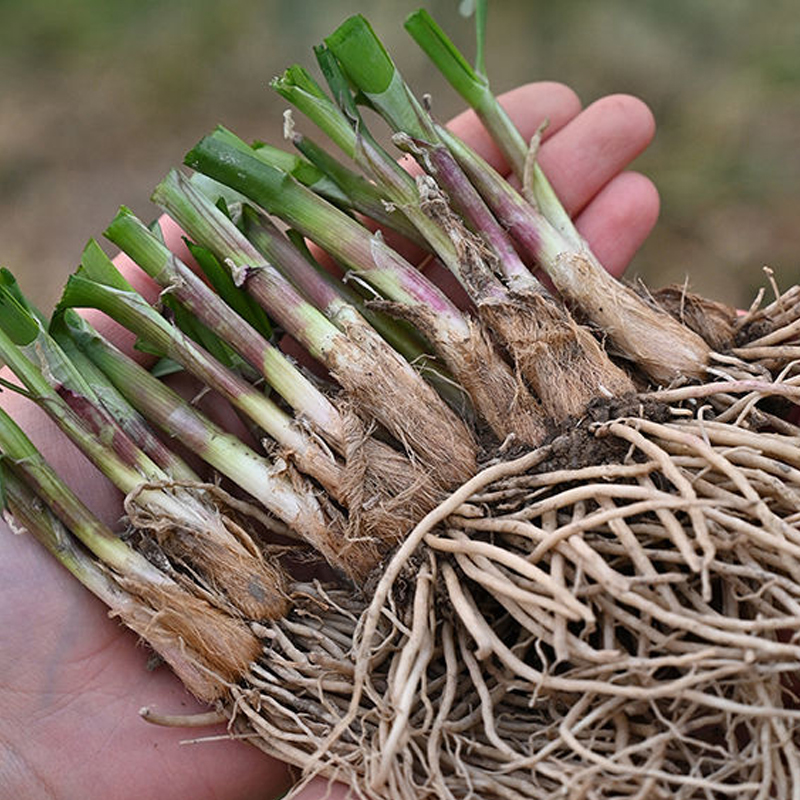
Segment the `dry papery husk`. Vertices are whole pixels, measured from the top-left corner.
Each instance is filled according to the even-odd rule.
[[[800,403],[796,358],[797,289],[732,323],[736,338],[734,354],[715,356],[708,381],[654,391],[629,400],[598,404],[564,433],[521,455],[498,457],[420,521],[361,596],[337,584],[294,584],[292,613],[258,628],[265,648],[226,706],[233,732],[300,769],[304,780],[316,775],[346,782],[356,795],[377,798],[525,798],[794,797],[800,795],[800,714],[795,676],[800,659],[800,428],[780,416],[787,405]]]

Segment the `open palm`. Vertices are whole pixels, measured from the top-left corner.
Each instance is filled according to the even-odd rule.
[[[158,728],[142,722],[137,713],[143,704],[174,713],[188,713],[199,706],[165,668],[147,671],[148,651],[114,620],[109,619],[103,606],[46,554],[29,535],[15,535],[0,522],[0,796],[11,798],[57,798],[61,800],[150,800],[268,800],[290,785],[289,769],[254,748],[230,741],[180,745],[193,731]],[[531,136],[545,117],[550,122],[539,161],[579,228],[608,270],[619,276],[654,225],[659,199],[650,181],[625,169],[648,144],[653,134],[653,119],[642,102],[627,96],[609,96],[582,110],[575,93],[559,84],[537,83],[518,88],[502,100],[525,137]],[[33,407],[5,391],[1,401],[81,497],[111,524],[121,512],[121,498]],[[503,162],[472,113],[454,119],[452,127],[498,167]],[[331,796],[329,787],[312,784],[300,795],[304,798]],[[98,327],[110,332],[111,323],[97,320]],[[123,271],[133,268],[119,258]],[[177,243],[177,230],[167,230]]]

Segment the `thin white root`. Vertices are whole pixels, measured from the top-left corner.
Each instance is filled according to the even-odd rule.
[[[227,722],[227,717],[222,711],[210,711],[191,714],[166,714],[155,711],[146,705],[139,710],[140,717],[145,721],[155,725],[167,727],[186,727],[195,728],[212,726]]]

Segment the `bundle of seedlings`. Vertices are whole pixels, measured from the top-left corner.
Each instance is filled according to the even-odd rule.
[[[800,706],[795,695],[800,648],[800,433],[789,412],[800,401],[798,288],[742,313],[680,289],[636,290],[610,278],[573,225],[536,162],[539,135],[524,142],[490,92],[481,61],[485,4],[478,3],[479,60],[473,69],[424,10],[409,17],[407,29],[482,119],[519,179],[518,190],[434,118],[411,91],[365,19],[351,17],[315,51],[328,92],[299,66],[289,68],[273,85],[350,159],[343,165],[287,116],[286,135],[302,155],[244,142],[223,127],[203,139],[185,158],[195,175],[172,171],[152,198],[183,230],[197,265],[185,264],[163,244],[158,225],[148,227],[123,207],[105,234],[163,288],[155,305],[138,295],[94,241],[88,245],[52,319],[44,321],[5,273],[0,284],[0,356],[20,382],[6,385],[31,397],[125,494],[126,529],[118,535],[99,523],[60,481],[9,417],[0,415],[4,499],[15,524],[31,532],[163,658],[196,696],[211,703],[234,734],[313,775],[347,782],[359,796],[403,798],[800,797]],[[389,244],[390,228],[451,270],[469,301],[462,309]],[[98,308],[139,336],[140,347],[161,357],[150,371],[115,348],[75,312]],[[224,429],[161,377],[182,369],[237,422]],[[366,127],[362,105],[386,120],[393,144],[412,157],[400,163]],[[301,367],[280,350],[282,335],[302,346],[309,360]],[[150,721],[182,725],[191,721],[148,711]]]

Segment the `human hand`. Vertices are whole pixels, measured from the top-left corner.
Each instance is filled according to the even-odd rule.
[[[94,798],[170,798],[174,800],[268,800],[290,784],[287,768],[253,748],[231,741],[179,746],[179,742],[194,735],[193,731],[159,728],[143,723],[136,712],[145,704],[165,711],[187,713],[199,706],[166,669],[146,672],[147,650],[137,645],[135,636],[107,617],[104,608],[27,535],[13,535],[5,525],[0,526],[0,735],[0,783],[9,797],[90,800]],[[502,99],[524,136],[530,137],[545,117],[550,120],[539,161],[578,227],[609,271],[619,276],[654,225],[659,199],[650,181],[624,169],[648,145],[653,133],[652,115],[640,101],[624,96],[606,97],[582,111],[575,93],[559,84],[539,83],[521,87]],[[113,524],[121,512],[120,497],[29,403],[5,391],[0,399],[56,468],[101,517]],[[472,113],[454,119],[452,127],[497,167],[503,162]],[[156,290],[125,258],[118,258],[117,265],[151,297]],[[339,793],[313,782],[298,796],[305,800]],[[169,245],[182,248],[176,227],[164,226]],[[94,320],[104,333],[114,330],[109,320]],[[117,342],[131,343],[117,331]]]

